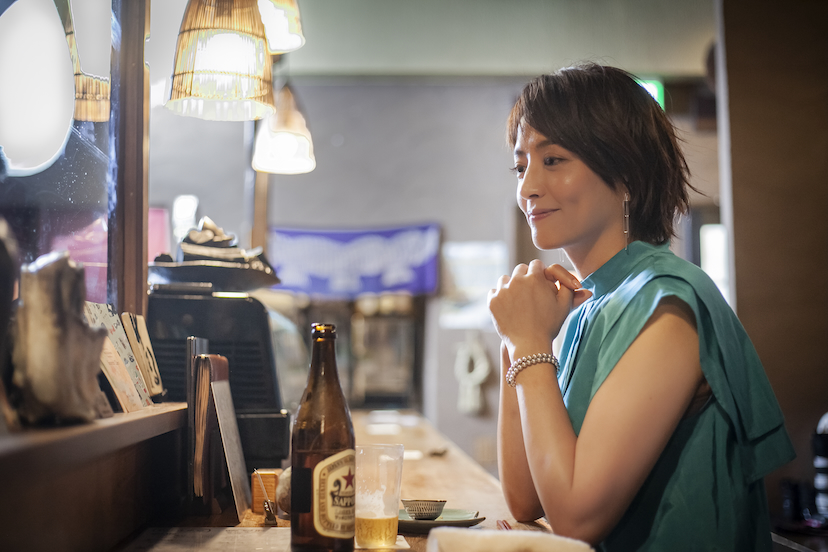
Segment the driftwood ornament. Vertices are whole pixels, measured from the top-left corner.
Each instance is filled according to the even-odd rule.
[[[72,261],[67,252],[55,252],[40,257],[34,262],[21,268],[20,301],[16,315],[13,355],[14,372],[13,383],[20,390],[22,401],[18,409],[21,418],[31,423],[47,420],[66,421],[90,421],[96,417],[96,403],[101,393],[97,378],[101,353],[107,330],[90,328],[84,319],[85,285],[83,268]]]
[[[12,315],[12,309],[15,296],[15,287],[19,272],[17,246],[11,228],[4,219],[0,217],[0,434],[17,429],[19,425],[16,412],[11,408],[6,391],[6,382],[10,381],[11,373],[10,342],[9,334],[11,330],[9,322]],[[2,146],[0,146],[0,182],[3,177]]]

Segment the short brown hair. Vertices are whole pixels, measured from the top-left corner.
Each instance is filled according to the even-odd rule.
[[[563,69],[553,74],[537,77],[526,85],[511,112],[507,128],[509,145],[514,148],[521,125],[528,125],[555,143],[573,152],[613,190],[622,183],[630,193],[630,228],[633,238],[653,244],[662,244],[675,235],[674,222],[677,213],[686,213],[689,206],[689,171],[672,124],[654,98],[627,72],[617,68],[589,63]]]

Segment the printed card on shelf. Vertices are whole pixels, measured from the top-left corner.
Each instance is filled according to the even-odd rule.
[[[94,312],[95,312],[98,324],[106,329],[110,341],[116,350],[128,373],[131,381],[139,395],[141,403],[145,406],[149,406],[153,404],[145,382],[134,356],[120,318],[112,305],[94,303],[88,302]]]
[[[101,368],[112,386],[115,393],[120,402],[122,407],[125,412],[133,412],[143,409],[143,402],[120,356],[111,341],[105,340],[101,355]],[[114,374],[111,378],[110,374]]]
[[[133,412],[143,409],[142,401],[126,367],[111,341],[107,338],[104,342],[101,354],[100,363],[101,370],[109,382],[121,407],[124,412]],[[88,302],[84,305],[84,315],[90,327],[101,327],[106,325],[99,319],[99,310],[94,303]]]
[[[155,396],[164,393],[160,375],[144,317],[124,311],[121,316],[126,334],[138,365],[151,396]]]

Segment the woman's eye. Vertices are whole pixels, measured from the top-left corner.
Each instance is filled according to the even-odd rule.
[[[547,157],[545,158],[544,159],[544,165],[549,166],[551,166],[557,164],[560,160],[559,158],[551,157]]]
[[[509,170],[519,175],[523,173],[525,171],[525,167],[521,165],[516,165],[512,167]]]

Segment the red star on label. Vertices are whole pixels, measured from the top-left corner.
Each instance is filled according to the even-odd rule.
[[[348,475],[344,476],[343,477],[346,483],[345,487],[346,489],[349,487],[353,487],[353,480],[355,476],[352,474],[350,468],[349,469]]]

